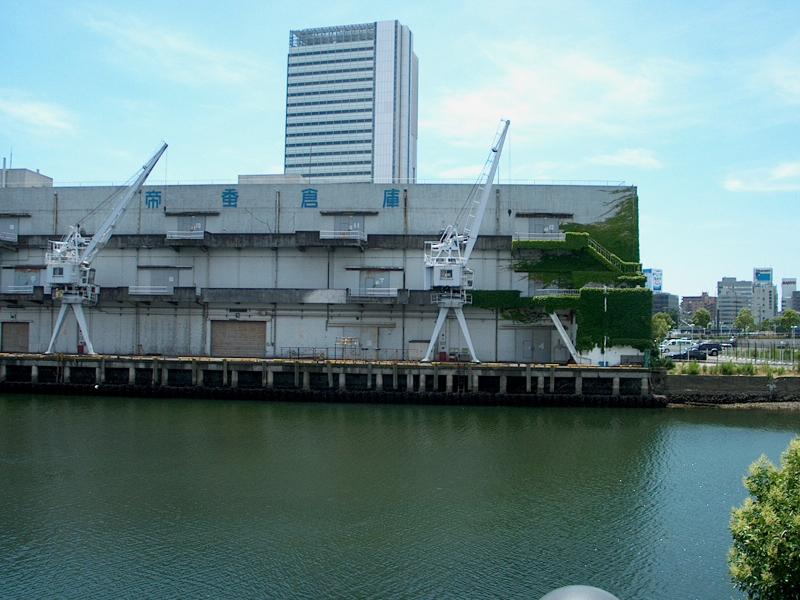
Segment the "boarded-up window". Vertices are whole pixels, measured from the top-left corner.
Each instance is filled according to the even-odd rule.
[[[266,321],[248,321],[218,320],[211,322],[211,356],[236,357],[264,357],[266,352]]]
[[[29,352],[29,323],[23,322],[12,321],[10,322],[3,322],[0,334],[2,338],[1,348],[3,352]]]

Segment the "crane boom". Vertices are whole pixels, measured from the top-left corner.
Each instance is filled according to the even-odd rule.
[[[470,257],[478,236],[480,227],[487,207],[496,172],[498,168],[501,155],[507,132],[510,124],[510,120],[506,120],[502,130],[497,141],[492,147],[491,166],[485,182],[481,187],[480,194],[477,203],[476,211],[470,214],[470,218],[465,228],[465,233],[467,237],[465,248],[463,252],[464,262],[468,261]]]
[[[114,228],[124,213],[128,204],[135,194],[139,192],[147,178],[168,146],[165,142],[161,147],[142,168],[137,178],[126,190],[111,212],[102,223],[83,252],[80,258],[80,263],[88,266],[110,238]]]

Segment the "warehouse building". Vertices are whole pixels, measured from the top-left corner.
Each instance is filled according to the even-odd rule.
[[[437,311],[423,285],[423,250],[459,213],[471,187],[466,185],[381,185],[372,183],[145,186],[137,195],[94,264],[96,282],[101,287],[99,303],[86,309],[95,349],[100,353],[279,357],[305,356],[367,359],[420,359],[429,341]],[[637,204],[617,202],[621,194],[635,198],[635,188],[591,185],[496,185],[470,265],[475,270],[475,302],[465,312],[479,358],[483,361],[567,362],[571,359],[563,340],[548,313],[555,313],[574,342],[579,328],[573,304],[581,290],[565,288],[564,280],[538,276],[529,266],[544,256],[561,258],[576,251],[569,236],[579,235],[592,244],[592,253],[606,252],[593,270],[608,276],[601,283],[610,286],[612,279],[637,281],[638,274],[618,274],[615,254],[592,240],[611,219],[618,236],[620,219],[638,260]],[[3,351],[42,351],[46,350],[59,304],[44,284],[45,254],[49,240],[61,239],[70,224],[81,223],[82,230],[91,235],[110,209],[111,187],[0,188],[0,345]],[[510,312],[488,301],[498,293],[516,297],[517,307],[541,297],[570,300],[542,311]],[[456,321],[448,322],[439,346],[439,359],[464,358],[464,341]],[[55,351],[71,353],[81,350],[82,343],[74,320],[68,322],[56,341]],[[614,353],[610,338],[603,341],[601,362],[616,364],[641,352],[624,343]],[[569,288],[593,287],[597,278],[580,258],[584,276]],[[537,239],[546,242],[546,250],[536,249]]]

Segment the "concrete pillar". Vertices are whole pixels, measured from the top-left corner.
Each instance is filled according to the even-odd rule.
[[[70,383],[71,377],[71,372],[70,367],[65,365],[63,368],[63,383]]]
[[[233,368],[230,372],[230,384],[232,388],[237,388],[238,386],[238,371],[234,369]]]
[[[644,396],[649,396],[650,394],[649,384],[649,380],[647,376],[646,375],[641,378],[641,395]]]
[[[266,385],[268,389],[272,389],[274,386],[274,373],[272,369],[273,368],[267,367],[266,372]]]
[[[620,379],[618,376],[614,376],[612,380],[612,395],[616,395],[615,396],[619,395],[620,391]]]
[[[346,390],[346,376],[344,372],[340,372],[338,375],[338,389],[342,391]]]
[[[453,374],[450,373],[446,375],[446,392],[448,393],[452,393],[453,391]]]
[[[38,383],[39,380],[38,365],[32,365],[31,368],[31,383]]]
[[[128,384],[132,386],[133,385],[135,385],[136,377],[135,379],[136,371],[135,366],[129,366],[128,371]]]
[[[502,394],[506,394],[507,392],[507,376],[505,375],[500,375],[499,378],[499,393]]]
[[[541,375],[537,377],[537,394],[542,395],[540,394],[544,394],[545,388],[545,377]]]
[[[309,390],[311,389],[310,382],[310,373],[308,370],[304,370],[302,374],[302,389],[305,390]]]
[[[576,372],[575,375],[575,395],[578,396],[582,395],[582,375],[580,372]]]
[[[383,389],[383,379],[384,375],[380,370],[377,374],[376,379],[376,391],[382,391]]]

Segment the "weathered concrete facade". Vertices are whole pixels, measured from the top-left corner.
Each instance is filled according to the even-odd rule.
[[[86,311],[96,350],[104,354],[237,355],[235,338],[247,339],[239,354],[263,357],[321,355],[380,359],[417,358],[430,336],[436,311],[423,287],[423,242],[437,239],[441,229],[456,218],[470,189],[467,185],[290,184],[146,186],[131,205],[93,266],[101,289],[100,303]],[[0,232],[7,231],[0,242],[0,344],[3,350],[41,352],[46,348],[58,306],[42,283],[47,240],[62,238],[70,224],[79,222],[90,235],[105,216],[114,187],[58,187],[0,189]],[[621,188],[613,186],[502,185],[495,187],[471,264],[477,290],[519,290],[524,297],[532,292],[527,276],[510,269],[513,236],[532,231],[531,220],[552,214],[576,223],[594,223],[608,216],[607,199]],[[532,347],[538,346],[538,362],[566,362],[569,355],[549,322],[521,324],[502,319],[496,311],[467,309],[469,325],[481,360],[533,362]],[[69,321],[56,344],[58,352],[75,352],[79,344],[77,327]],[[463,346],[456,322],[446,330],[446,352],[457,355]],[[573,317],[564,312],[562,321],[574,337]],[[252,323],[239,329],[221,325],[229,322]]]

